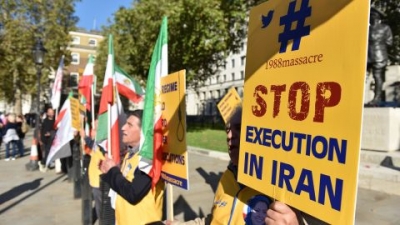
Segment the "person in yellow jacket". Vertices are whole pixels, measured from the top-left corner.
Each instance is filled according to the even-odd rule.
[[[100,169],[102,172],[101,179],[109,184],[111,188],[118,194],[115,203],[115,216],[117,225],[142,225],[162,220],[162,206],[164,195],[164,184],[161,179],[153,189],[151,189],[151,178],[147,173],[152,166],[140,160],[139,152],[142,110],[136,110],[127,113],[127,120],[125,124],[122,128],[122,142],[128,146],[128,151],[120,167],[111,159],[107,157],[101,162]]]
[[[92,189],[92,193],[94,201],[96,216],[94,216],[93,221],[100,218],[101,204],[102,199],[101,195],[100,184],[100,175],[102,174],[99,168],[100,161],[104,160],[104,154],[100,148],[100,147],[96,145],[95,141],[96,131],[98,121],[96,118],[93,128],[90,133],[90,137],[85,135],[85,131],[81,130],[81,134],[84,138],[85,144],[87,148],[91,150],[89,153],[90,155],[90,160],[88,168],[89,185],[90,185]]]
[[[195,220],[183,222],[175,221],[166,221],[166,225],[202,225],[206,224],[219,225],[256,225],[260,224],[277,225],[295,225],[304,224],[303,214],[299,211],[279,201],[275,201],[267,196],[257,191],[238,182],[237,177],[240,140],[241,121],[242,110],[240,106],[233,114],[229,120],[226,127],[227,136],[228,152],[230,157],[230,161],[228,167],[221,177],[215,194],[211,213],[208,217],[202,218],[196,218]]]

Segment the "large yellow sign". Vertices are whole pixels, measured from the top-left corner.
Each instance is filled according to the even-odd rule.
[[[356,199],[364,84],[365,74],[369,8],[369,1],[363,0],[270,0],[250,10],[250,24],[249,22],[246,73],[244,92],[239,169],[239,181],[274,198],[332,224],[354,224],[355,203]]]
[[[184,189],[189,189],[188,166],[188,158],[186,140],[186,110],[185,97],[186,89],[185,70],[180,71],[161,78],[161,96],[162,106],[163,136],[163,163],[161,177],[167,182]]]

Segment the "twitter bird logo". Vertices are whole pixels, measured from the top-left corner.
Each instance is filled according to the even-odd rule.
[[[273,17],[273,15],[274,11],[272,10],[270,11],[269,11],[267,16],[261,15],[262,24],[262,28],[266,28],[270,23]]]

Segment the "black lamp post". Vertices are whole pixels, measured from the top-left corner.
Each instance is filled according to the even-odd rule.
[[[40,123],[40,92],[41,86],[40,88],[41,70],[42,70],[45,53],[47,52],[43,45],[43,44],[40,38],[38,38],[35,45],[32,50],[33,55],[35,64],[36,65],[37,79],[37,112],[35,122],[35,127],[34,138],[38,138],[38,135]],[[27,169],[32,171],[38,169],[38,165],[36,161],[31,160],[26,166]],[[37,146],[39,142],[39,140],[37,140]]]

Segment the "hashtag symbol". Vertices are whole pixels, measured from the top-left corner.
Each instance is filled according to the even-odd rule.
[[[302,0],[300,10],[296,11],[295,10],[297,0],[296,1],[290,2],[287,15],[280,17],[280,25],[284,25],[284,32],[280,33],[278,39],[281,44],[280,49],[280,53],[286,52],[288,42],[293,39],[292,51],[299,49],[301,38],[310,34],[310,26],[304,26],[306,17],[311,16],[311,7],[307,4],[309,4],[309,0]],[[292,22],[297,22],[296,28],[292,31]]]

